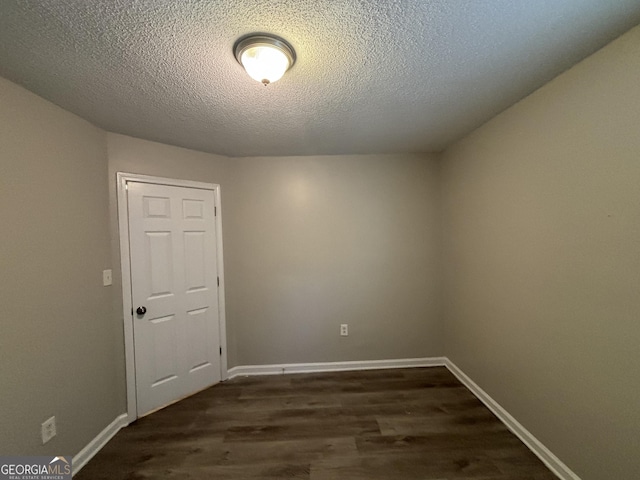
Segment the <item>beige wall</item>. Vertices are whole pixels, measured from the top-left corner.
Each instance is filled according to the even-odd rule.
[[[122,411],[118,406],[114,340],[114,323],[111,309],[113,288],[102,286],[102,270],[112,267],[109,250],[106,136],[101,130],[18,86],[0,78],[0,216],[2,223],[0,254],[0,450],[3,455],[14,454],[31,455],[76,454]],[[58,435],[44,447],[40,442],[40,423],[52,415],[57,417]]]
[[[221,184],[229,366],[255,364],[381,359],[442,355],[437,287],[439,271],[437,248],[437,165],[432,157],[416,155],[346,156],[278,158],[225,158],[117,135],[108,134],[114,255],[118,256],[115,208],[115,172],[120,171],[202,181]],[[350,337],[339,337],[339,323],[349,323]]]
[[[386,359],[436,356],[443,355],[437,282],[439,278],[437,168],[432,156],[398,155],[231,159],[238,174],[233,184],[223,188],[223,198],[228,317],[236,334],[237,364],[261,364]],[[349,325],[349,337],[338,336],[341,322]]]
[[[593,55],[450,148],[444,156],[442,177],[445,260],[446,354],[584,480],[640,478],[638,443],[640,436],[640,215],[640,26]]]

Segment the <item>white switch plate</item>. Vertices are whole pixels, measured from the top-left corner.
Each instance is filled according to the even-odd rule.
[[[348,336],[348,324],[341,324],[340,327],[340,335],[343,336]]]
[[[103,270],[103,286],[108,286],[112,285],[112,271],[113,270],[109,269],[107,270]]]
[[[44,445],[53,438],[56,434],[56,421],[54,415],[41,424],[41,429],[42,441]]]

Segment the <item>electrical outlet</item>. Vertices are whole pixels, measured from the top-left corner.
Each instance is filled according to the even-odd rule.
[[[54,415],[41,424],[41,429],[42,441],[44,445],[53,438],[56,434],[56,421]]]
[[[348,324],[341,324],[340,327],[340,335],[343,336],[348,336]]]

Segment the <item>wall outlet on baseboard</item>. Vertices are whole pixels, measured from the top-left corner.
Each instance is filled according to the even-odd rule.
[[[341,324],[340,327],[340,335],[343,336],[348,336],[348,324]]]
[[[51,440],[56,434],[56,420],[54,415],[41,424],[41,429],[42,441],[44,445]]]

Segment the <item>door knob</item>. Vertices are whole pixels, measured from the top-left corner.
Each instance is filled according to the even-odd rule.
[[[142,306],[141,306],[136,309],[136,313],[139,315],[143,315],[145,314],[147,310],[146,307]]]

